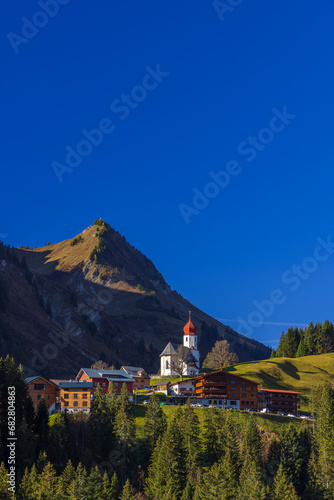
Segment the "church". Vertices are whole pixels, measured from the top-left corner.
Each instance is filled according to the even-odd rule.
[[[183,344],[177,344],[169,342],[163,351],[160,355],[160,372],[162,377],[169,376],[177,377],[178,373],[174,369],[176,364],[180,364],[180,355],[178,351],[181,345],[189,350],[189,358],[186,363],[183,363],[183,371],[182,376],[193,376],[198,375],[200,366],[199,357],[199,353],[197,345],[197,337],[196,332],[197,330],[191,320],[191,314],[189,311],[189,321],[184,327]]]

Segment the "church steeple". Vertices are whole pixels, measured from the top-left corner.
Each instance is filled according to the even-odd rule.
[[[191,320],[191,311],[189,311],[189,319],[188,323],[184,326],[183,331],[184,329],[184,335],[196,335],[197,329],[194,325]]]

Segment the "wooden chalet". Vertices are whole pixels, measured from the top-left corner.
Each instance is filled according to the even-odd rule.
[[[300,400],[300,393],[298,392],[282,390],[266,389],[258,388],[258,401],[260,410],[266,408],[271,412],[278,413],[290,414],[298,416],[298,412]]]
[[[120,369],[125,371],[134,381],[133,390],[137,390],[150,387],[150,377],[142,367],[124,366],[123,365]]]
[[[50,413],[58,400],[59,388],[57,384],[41,376],[33,376],[35,377],[30,377],[25,380],[30,395],[32,399],[35,411],[37,410],[38,403],[42,396],[43,396],[46,402],[47,407]]]
[[[203,406],[214,406],[222,408],[246,409],[257,410],[258,406],[258,398],[257,383],[243,377],[232,374],[223,370],[220,370],[205,374],[196,377],[195,390],[196,397]]]

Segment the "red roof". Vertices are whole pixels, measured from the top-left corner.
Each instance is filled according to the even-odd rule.
[[[191,320],[191,318],[189,315],[189,320],[187,324],[185,325],[183,329],[184,331],[184,335],[195,335],[197,330],[197,329],[194,325]]]
[[[283,390],[267,389],[258,388],[259,393],[260,391],[276,393],[285,393],[298,394],[302,394],[302,393],[294,391]]]

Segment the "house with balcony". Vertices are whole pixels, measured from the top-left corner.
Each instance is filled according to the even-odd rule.
[[[228,408],[240,410],[258,410],[258,398],[257,383],[243,377],[232,374],[223,370],[219,370],[211,373],[206,373],[195,378],[195,392],[197,401],[203,406],[213,406],[219,408]]]
[[[297,392],[278,389],[266,389],[258,388],[258,400],[259,410],[266,408],[269,412],[278,413],[290,414],[298,416],[300,400],[300,394],[302,393]]]

